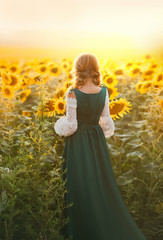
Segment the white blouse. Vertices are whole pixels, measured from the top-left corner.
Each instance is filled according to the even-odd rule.
[[[67,97],[67,103],[66,101],[67,107],[66,112],[66,116],[64,116],[57,120],[54,125],[54,129],[57,134],[64,137],[72,135],[77,129],[78,128],[77,115],[77,99],[75,98]],[[110,117],[109,104],[109,100],[108,93],[106,90],[106,98],[105,103],[101,116],[100,115],[99,123],[103,131],[106,138],[107,138],[111,137],[114,133],[115,128],[113,119]]]

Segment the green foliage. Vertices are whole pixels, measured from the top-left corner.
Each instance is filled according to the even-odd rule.
[[[13,113],[12,118],[1,118],[1,122],[2,126],[0,132],[0,209],[0,239],[5,240],[27,240],[25,239],[35,240],[39,239],[44,240],[63,240],[62,229],[68,221],[64,213],[65,209],[68,207],[64,199],[66,191],[65,184],[63,177],[64,172],[62,167],[64,162],[61,156],[62,151],[63,139],[57,136],[54,131],[54,118],[50,120],[46,117],[32,117],[18,116]],[[33,106],[33,109],[37,108],[37,106]]]
[[[53,128],[56,117],[49,118],[42,115],[36,118],[35,116],[28,117],[20,115],[21,109],[30,109],[31,113],[37,111],[36,100],[31,96],[21,105],[16,105],[12,109],[2,106],[3,114],[0,115],[0,216],[0,240],[24,240],[28,239],[32,240],[63,240],[62,230],[68,221],[65,216],[64,212],[67,207],[64,198],[66,191],[65,182],[62,177],[64,173],[62,169],[63,163],[62,155],[64,139],[56,135]],[[162,187],[163,131],[162,121],[161,116],[153,104],[153,93],[142,95],[136,91],[134,81],[129,84],[123,85],[119,79],[119,86],[120,97],[124,97],[131,102],[133,108],[131,112],[115,122],[116,129],[115,135],[107,141],[112,163],[113,171],[123,198],[129,210],[137,224],[141,228],[148,240],[160,240],[163,238],[162,223],[163,202],[161,200]],[[38,102],[39,106],[42,106],[46,96],[43,85],[39,87],[40,98]]]
[[[161,116],[156,107],[152,107],[153,95],[141,95],[134,90],[134,82],[124,89],[124,94],[133,106],[131,114],[126,115],[123,119],[117,120],[115,124],[116,128],[115,134],[112,138],[108,140],[108,147],[110,150],[111,159],[114,173],[120,190],[124,200],[137,225],[141,228],[148,240],[152,240],[154,239],[161,240],[163,237],[162,225],[163,219],[163,204],[161,195],[163,187],[163,179],[162,170],[163,166],[162,162],[163,156],[163,128]]]
[[[26,131],[22,132],[19,125],[18,131],[13,131],[13,139],[17,134],[16,147],[17,145],[16,155],[12,156],[14,145],[13,141],[7,141],[7,138],[1,144],[2,147],[6,146],[6,150],[11,149],[6,154],[2,151],[0,166],[0,191],[1,189],[0,208],[1,215],[0,224],[0,239],[49,239],[61,239],[60,230],[64,225],[67,222],[63,214],[64,209],[66,206],[64,205],[65,183],[62,178],[62,161],[55,149],[54,134],[52,129],[53,125],[47,121],[43,123],[35,121],[37,122],[30,122]]]

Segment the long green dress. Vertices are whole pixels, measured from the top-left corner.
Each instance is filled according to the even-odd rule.
[[[67,179],[66,184],[67,188],[66,197],[67,202],[69,203],[73,202],[73,206],[66,208],[66,216],[68,216],[70,220],[65,229],[65,236],[73,240],[145,240],[145,237],[132,218],[123,200],[114,176],[111,164],[108,147],[106,141],[103,131],[99,123],[99,119],[105,103],[106,89],[107,88],[103,87],[99,93],[85,93],[76,88],[71,90],[75,93],[77,101],[77,114],[78,128],[75,133],[65,138],[64,150],[62,157],[65,158],[65,163],[63,169],[67,168],[67,172],[63,179]]]

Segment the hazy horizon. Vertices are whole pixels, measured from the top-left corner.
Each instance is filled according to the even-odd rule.
[[[140,51],[144,52],[159,46],[162,47],[163,37],[163,1],[157,0],[149,0],[148,2],[123,0],[125,1],[115,0],[114,2],[102,0],[100,1],[95,0],[85,1],[65,0],[57,1],[49,0],[45,1],[33,0],[26,1],[18,0],[7,0],[1,3],[0,14],[0,47],[6,49],[10,47],[21,49],[25,48],[48,49],[55,49],[62,52],[70,52],[71,50],[75,52],[84,51],[88,51],[97,52],[105,54],[109,53],[113,54],[119,51],[119,54],[132,54]]]

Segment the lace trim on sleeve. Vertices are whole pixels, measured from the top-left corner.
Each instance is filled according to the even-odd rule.
[[[70,107],[75,108],[77,108],[77,99],[75,98],[67,97],[67,103]]]
[[[77,120],[71,121],[68,120],[66,116],[64,116],[62,117],[56,121],[55,126],[54,124],[54,129],[57,134],[61,136],[65,136],[64,137],[72,135],[77,129],[78,125],[78,124]]]

